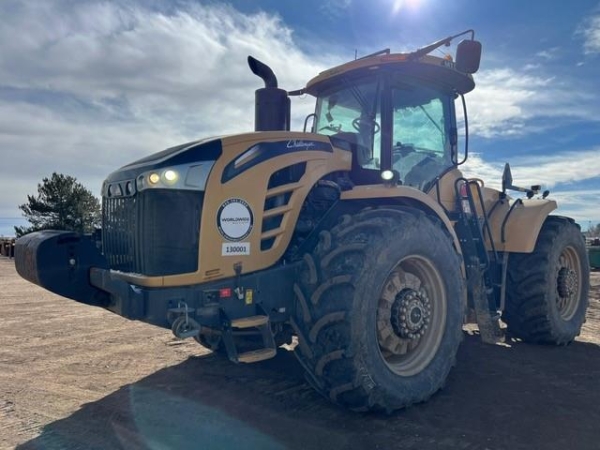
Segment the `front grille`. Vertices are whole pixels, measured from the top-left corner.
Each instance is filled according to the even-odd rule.
[[[139,263],[136,262],[136,258],[140,255],[139,246],[139,239],[137,239],[138,224],[137,201],[137,197],[119,197],[115,198],[103,198],[102,217],[103,217],[102,232],[102,244],[104,256],[106,257],[111,269],[118,270],[125,272],[138,272]]]
[[[103,229],[102,233],[103,251],[111,269],[150,276],[171,275],[197,271],[198,264],[200,220],[204,193],[196,191],[158,190],[143,191],[128,197],[103,197]]]

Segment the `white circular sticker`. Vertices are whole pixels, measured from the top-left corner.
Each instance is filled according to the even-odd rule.
[[[231,241],[238,241],[243,239],[249,235],[253,226],[253,217],[252,212],[248,203],[240,199],[229,199],[223,203],[219,209],[217,217],[217,225],[220,232],[223,237]]]

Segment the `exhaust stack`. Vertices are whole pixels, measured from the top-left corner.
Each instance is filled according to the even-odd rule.
[[[248,57],[248,64],[252,72],[264,81],[266,87],[255,90],[255,131],[288,131],[290,127],[290,119],[291,111],[290,100],[286,91],[278,87],[277,79],[271,68],[265,64],[249,55]]]

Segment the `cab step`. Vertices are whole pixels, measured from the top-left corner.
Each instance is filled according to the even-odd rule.
[[[256,327],[260,327],[269,323],[269,317],[265,315],[258,315],[236,319],[231,320],[231,327],[233,328],[242,329]]]
[[[253,363],[269,359],[275,356],[277,351],[273,335],[269,316],[260,305],[256,305],[255,315],[233,319],[228,318],[225,311],[221,310],[222,335],[223,342],[227,351],[228,357],[233,363]],[[247,329],[254,327],[261,337],[262,343],[262,347],[244,352],[239,352],[233,337],[233,329]]]
[[[243,363],[253,363],[269,359],[274,357],[277,352],[275,348],[263,348],[259,349],[250,351],[243,353],[237,355],[238,362]]]

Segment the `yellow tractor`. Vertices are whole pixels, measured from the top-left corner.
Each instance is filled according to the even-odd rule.
[[[311,385],[334,402],[355,410],[395,410],[427,399],[441,387],[454,364],[467,311],[474,310],[482,339],[493,344],[501,338],[500,318],[506,323],[508,333],[527,342],[561,345],[571,342],[580,332],[588,304],[589,270],[584,241],[577,225],[569,218],[549,215],[557,206],[539,186],[515,187],[507,164],[500,191],[486,187],[481,179],[464,177],[459,168],[468,158],[468,128],[464,95],[475,88],[472,75],[479,69],[481,46],[471,29],[409,53],[391,53],[389,49],[325,70],[296,92],[280,89],[271,68],[249,56],[250,70],[264,80],[265,87],[256,91],[255,132],[208,138],[170,148],[127,165],[109,175],[103,185],[103,222],[100,241],[66,231],[41,231],[17,240],[15,262],[22,277],[58,294],[83,303],[103,307],[124,317],[170,328],[178,338],[191,338],[235,362],[252,363],[273,357],[280,345],[297,341],[295,351]],[[309,94],[316,98],[316,110],[306,118],[303,132],[290,132],[290,96]],[[463,35],[471,35],[458,44],[455,57],[435,57],[429,53]],[[464,122],[459,133],[455,107],[464,108]],[[508,190],[521,193],[511,199]],[[465,139],[459,150],[459,134]]]

